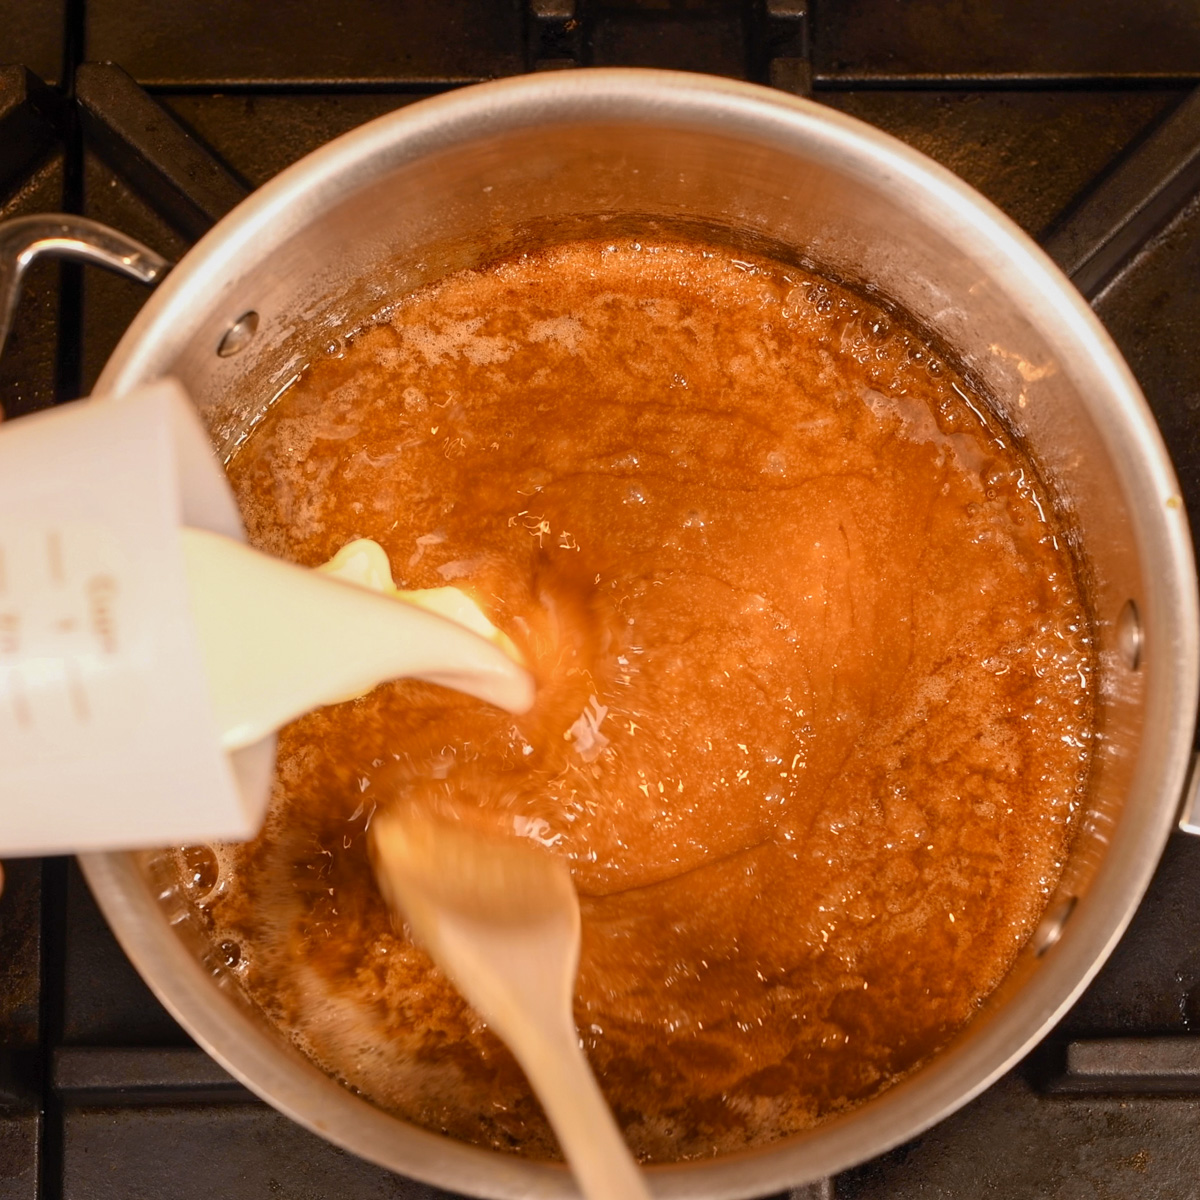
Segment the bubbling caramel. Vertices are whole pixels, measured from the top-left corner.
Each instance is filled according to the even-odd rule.
[[[1007,972],[1056,883],[1087,782],[1093,710],[1089,620],[1064,539],[1034,466],[969,383],[904,324],[857,294],[800,269],[691,242],[579,242],[498,262],[418,291],[307,370],[242,444],[229,467],[255,545],[310,566],[359,536],[381,543],[401,587],[463,586],[522,648],[540,679],[537,706],[520,719],[431,686],[402,681],[303,718],[282,731],[272,816],[256,843],[221,849],[221,879],[200,905],[249,996],[321,1066],[381,1106],[433,1131],[498,1149],[555,1157],[555,1141],[516,1063],[388,914],[372,880],[364,834],[377,807],[399,798],[455,806],[568,858],[581,899],[584,937],[575,1015],[589,1058],[635,1152],[650,1162],[714,1155],[779,1139],[876,1094],[945,1045]]]

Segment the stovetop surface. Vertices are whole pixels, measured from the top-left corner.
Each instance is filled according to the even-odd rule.
[[[454,86],[530,70],[606,65],[666,66],[745,78],[799,92],[883,128],[950,167],[1046,244],[1090,298],[1139,378],[1171,449],[1193,519],[1200,510],[1200,95],[1200,11],[1193,0],[433,0],[296,0],[274,7],[247,0],[0,0],[0,217],[59,210],[86,212],[176,258],[243,195],[310,150],[368,119]],[[10,861],[0,909],[0,1200],[319,1197],[432,1199],[442,1193],[371,1166],[327,1144],[249,1096],[209,1061],[156,1002],[117,947],[73,862]],[[982,1097],[920,1138],[865,1166],[792,1193],[794,1200],[967,1200],[1000,1195],[1016,1200],[1188,1200],[1200,1196],[1200,842],[1175,835],[1137,917],[1110,961],[1047,1043]],[[9,418],[85,393],[147,293],[117,277],[42,262],[31,272],[10,346],[0,360],[0,402]]]

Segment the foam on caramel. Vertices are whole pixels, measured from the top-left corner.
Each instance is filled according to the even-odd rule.
[[[255,844],[221,850],[220,880],[202,905],[217,937],[235,946],[246,992],[320,1064],[377,1103],[437,1132],[498,1148],[551,1157],[555,1142],[515,1062],[388,915],[372,881],[363,834],[377,806],[395,798],[462,807],[568,857],[582,898],[584,942],[575,1016],[590,1059],[636,1153],[656,1161],[717,1154],[783,1137],[875,1094],[942,1046],[1004,976],[1059,876],[1087,779],[1093,714],[1089,621],[1053,508],[1032,464],[965,379],[900,322],[855,294],[796,268],[692,243],[578,242],[457,275],[413,295],[301,376],[241,447],[230,468],[254,544],[311,566],[357,536],[380,542],[401,588],[465,585],[532,663],[542,685],[534,711],[516,719],[463,697],[408,681],[306,717],[282,731],[272,817]]]

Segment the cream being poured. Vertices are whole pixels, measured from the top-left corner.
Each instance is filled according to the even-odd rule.
[[[231,750],[254,744],[287,722],[319,706],[358,698],[386,680],[411,677],[453,688],[514,712],[526,711],[533,702],[534,684],[514,644],[489,621],[472,597],[454,586],[405,592],[395,587],[385,551],[369,538],[351,542],[320,568],[306,569],[262,553],[231,539],[202,530],[184,529],[182,535],[190,597],[222,747]]]

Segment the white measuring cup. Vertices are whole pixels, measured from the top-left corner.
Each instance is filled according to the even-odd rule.
[[[482,614],[475,610],[469,627],[438,612],[270,558],[245,546],[237,506],[205,432],[181,386],[167,379],[127,396],[79,401],[0,426],[0,855],[59,853],[250,838],[265,814],[274,759],[274,728],[314,706],[361,693],[385,679],[410,675],[446,684],[519,712],[533,703],[532,678],[500,643],[477,632]]]

